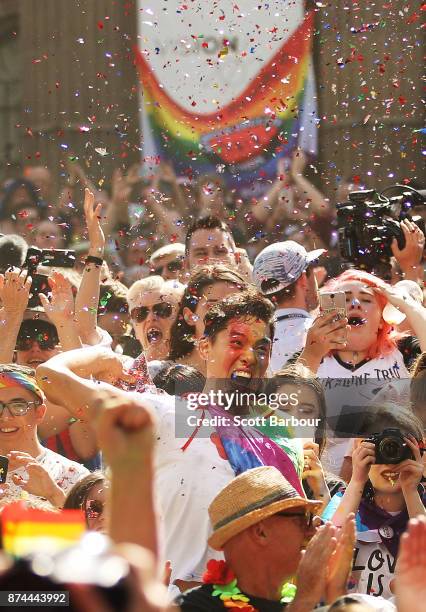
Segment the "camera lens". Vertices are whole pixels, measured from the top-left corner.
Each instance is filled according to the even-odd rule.
[[[398,463],[403,460],[404,456],[404,446],[402,441],[392,437],[388,437],[383,439],[380,443],[379,447],[379,451],[382,457],[384,464],[394,464]]]

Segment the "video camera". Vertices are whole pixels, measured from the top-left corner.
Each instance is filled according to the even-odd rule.
[[[28,304],[28,308],[33,308],[40,305],[39,296],[40,292],[46,294],[50,291],[47,275],[37,273],[38,266],[53,267],[58,267],[73,268],[76,260],[74,250],[51,249],[40,249],[36,247],[28,247],[26,258],[22,267],[28,270],[28,274],[32,277],[32,283],[30,291],[30,296]]]
[[[424,205],[426,192],[416,190],[408,186],[394,185],[379,193],[374,190],[368,190],[349,193],[349,201],[337,204],[337,215],[339,247],[342,258],[358,267],[370,272],[378,272],[383,273],[383,269],[390,272],[391,244],[395,237],[397,241],[399,249],[405,248],[405,238],[400,226],[399,222],[405,219],[412,221],[425,233],[425,223],[420,215],[411,216],[411,212],[414,207]],[[393,189],[394,194],[388,197],[383,194]]]

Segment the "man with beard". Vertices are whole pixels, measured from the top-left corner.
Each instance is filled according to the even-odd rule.
[[[219,405],[210,405],[212,397],[219,397],[219,390],[225,395],[243,388],[256,393],[269,365],[270,349],[273,336],[273,305],[259,293],[249,290],[231,296],[212,308],[206,316],[206,334],[199,347],[202,356],[206,361],[207,380],[205,390],[191,403],[170,396],[147,393],[136,395],[143,409],[153,408],[157,415],[156,493],[159,501],[165,557],[171,560],[173,570],[172,579],[182,590],[200,581],[208,558],[222,558],[220,553],[210,550],[206,544],[210,531],[207,509],[214,495],[236,475],[250,468],[270,463],[279,469],[293,485],[300,488],[295,467],[285,452],[273,441],[251,428],[236,424],[233,413],[248,414],[249,406],[229,405],[229,427],[209,426],[209,419],[225,410]],[[113,395],[127,393],[87,379],[91,376],[96,379],[130,379],[118,356],[98,348],[70,352],[56,357],[38,368],[39,381],[52,401],[60,396],[66,398],[68,410],[75,411],[76,407],[89,406],[95,401],[101,386]],[[190,418],[202,414],[207,407],[204,422],[195,425]]]

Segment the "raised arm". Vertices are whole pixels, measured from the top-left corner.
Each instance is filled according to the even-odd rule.
[[[108,382],[114,383],[120,380],[131,383],[135,383],[135,378],[126,371],[124,365],[124,360],[110,350],[100,347],[92,347],[65,352],[55,356],[37,368],[36,374],[40,385],[43,389],[48,400],[65,408],[77,419],[91,420],[88,411],[100,392],[103,388],[111,388]],[[91,377],[98,381],[102,380],[107,382],[95,382]]]
[[[317,372],[323,358],[333,349],[342,350],[346,344],[338,341],[336,337],[339,331],[347,325],[347,319],[339,319],[337,311],[333,311],[325,314],[319,314],[308,331],[305,346],[297,361],[310,369],[313,373]]]
[[[158,172],[155,176],[147,193],[145,201],[157,220],[159,227],[159,231],[170,240],[171,235],[175,236],[175,240],[183,242],[184,237],[180,222],[181,215],[172,209],[166,208],[166,202],[164,194],[159,189],[159,183],[161,176]]]
[[[185,197],[182,190],[181,186],[179,185],[177,177],[171,163],[165,162],[160,163],[160,179],[164,182],[169,184],[170,186],[172,198],[171,207],[182,216],[187,214]]]
[[[109,534],[116,543],[134,543],[149,549],[158,561],[158,551],[156,517],[153,495],[153,483],[154,419],[152,411],[137,394],[108,389],[100,393],[96,402],[90,409],[99,444],[111,472],[111,481],[109,527]],[[137,486],[135,486],[135,474],[137,478]]]
[[[399,249],[398,244],[396,239],[394,239],[391,246],[392,252],[401,269],[405,279],[414,281],[418,283],[423,287],[424,274],[422,261],[425,243],[425,236],[418,226],[414,223],[406,219],[401,222],[400,226],[405,239],[405,245],[403,249]]]
[[[88,260],[85,265],[80,286],[76,298],[76,321],[81,340],[85,344],[93,345],[98,343],[102,339],[97,327],[97,316],[99,300],[101,276],[101,267],[104,254],[105,242],[105,238],[100,221],[101,210],[102,204],[95,205],[95,198],[93,192],[85,188],[84,210],[90,245],[88,256]]]
[[[426,351],[426,308],[408,295],[403,295],[394,289],[390,285],[384,288],[374,288],[374,291],[385,296],[388,301],[400,311],[405,314],[410,327],[418,339],[422,352]]]
[[[314,213],[319,216],[323,216],[331,211],[330,202],[325,199],[323,195],[303,174],[307,161],[306,155],[300,148],[293,152],[292,161],[290,170],[291,178],[298,193],[299,197],[309,203],[311,213]]]
[[[54,271],[48,280],[51,291],[51,297],[50,301],[43,293],[39,295],[40,301],[46,313],[50,320],[56,328],[63,351],[67,351],[81,347],[81,343],[76,325],[74,319],[74,301],[71,283],[60,273]]]
[[[111,470],[112,478],[110,524],[110,535],[117,542],[132,542],[148,548],[157,556],[157,541],[152,486],[153,463],[152,454],[154,441],[153,430],[153,420],[150,410],[139,394],[119,390],[106,383],[97,383],[86,378],[91,375],[100,379],[109,376],[110,380],[136,381],[123,369],[123,363],[115,353],[95,346],[58,355],[37,368],[37,379],[48,399],[56,400],[61,396],[66,407],[77,412],[76,407],[82,407],[94,427],[99,445]],[[137,487],[135,487],[135,474],[137,474]]]
[[[364,488],[368,478],[370,467],[375,461],[375,445],[369,442],[363,441],[355,448],[352,456],[353,468],[352,477],[347,487],[340,503],[331,520],[334,525],[341,527],[347,520],[349,516],[357,512],[361,501]]]
[[[1,302],[0,317],[1,331],[0,354],[0,363],[12,363],[14,352],[19,331],[28,302],[31,285],[31,277],[28,277],[26,270],[13,269],[0,276],[0,298]]]
[[[278,203],[278,198],[281,191],[288,185],[289,179],[285,167],[285,158],[279,158],[277,162],[277,177],[267,192],[261,199],[254,202],[251,207],[251,213],[258,223],[262,224],[266,223],[271,216]]]

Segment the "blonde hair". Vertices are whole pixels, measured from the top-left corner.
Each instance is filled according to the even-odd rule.
[[[181,243],[172,243],[174,244],[169,244],[162,247],[153,252],[148,263],[152,264],[162,258],[168,256],[173,255],[180,256],[184,257],[185,253],[185,245]]]
[[[166,281],[160,276],[150,276],[144,279],[139,280],[132,284],[127,293],[127,302],[129,306],[129,311],[130,311],[139,304],[141,296],[153,291],[159,291],[162,293],[174,293],[178,295],[178,301],[182,298],[184,290],[184,285],[175,280],[170,280]]]

